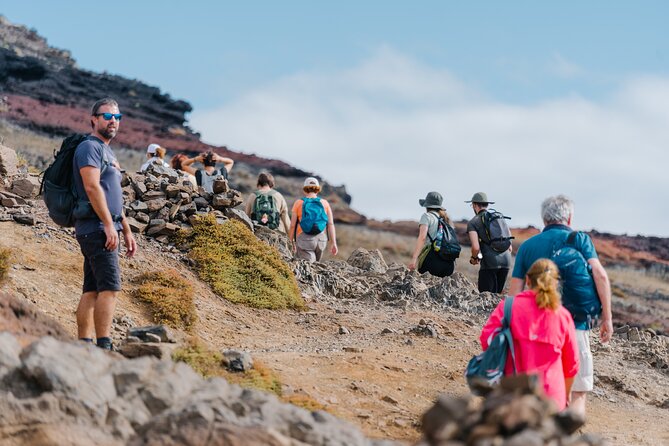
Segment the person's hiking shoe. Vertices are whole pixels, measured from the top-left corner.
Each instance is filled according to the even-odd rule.
[[[103,349],[108,350],[113,350],[113,346],[112,343],[111,338],[107,337],[97,338],[97,346]]]

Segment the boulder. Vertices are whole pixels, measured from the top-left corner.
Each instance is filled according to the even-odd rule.
[[[10,177],[18,174],[18,159],[15,151],[10,148],[0,144],[0,176],[5,176]]]
[[[381,252],[377,249],[370,251],[363,248],[357,248],[350,256],[346,262],[351,265],[366,271],[374,272],[384,274],[388,268]]]
[[[37,196],[39,192],[40,187],[40,183],[38,178],[31,175],[24,178],[17,179],[12,182],[11,191],[15,194],[23,198],[33,198]]]
[[[221,352],[223,356],[222,362],[230,371],[237,372],[242,372],[247,371],[253,368],[253,361],[251,356],[248,352],[244,352],[236,350],[225,350]]]
[[[243,223],[248,227],[250,231],[254,232],[254,225],[252,221],[245,212],[237,209],[226,208],[224,212],[226,217],[230,219],[237,220]]]

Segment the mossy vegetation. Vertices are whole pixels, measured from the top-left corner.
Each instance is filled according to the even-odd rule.
[[[174,328],[190,331],[197,320],[197,316],[194,301],[194,293],[192,285],[175,270],[171,269],[164,271],[158,271],[142,274],[136,280],[139,285],[135,292],[135,296],[149,304],[155,322],[165,324]]]
[[[0,248],[0,285],[4,283],[8,276],[9,270],[11,266],[11,250],[7,248]]]
[[[228,371],[223,364],[223,355],[219,352],[214,351],[209,348],[200,340],[196,337],[191,337],[184,345],[173,352],[171,359],[189,364],[193,369],[204,377],[221,377],[232,383],[248,388],[256,389],[275,394],[286,402],[311,411],[324,410],[329,411],[326,407],[308,395],[296,393],[284,396],[282,392],[282,384],[276,373],[262,363],[254,359],[254,368],[242,373]]]
[[[247,305],[254,308],[277,309],[302,309],[305,305],[292,272],[288,265],[282,260],[277,250],[261,241],[242,223],[234,220],[229,221],[222,225],[217,224],[213,215],[198,219],[193,229],[181,237],[190,249],[189,256],[196,261],[196,269],[201,279],[209,284],[217,294],[232,302]]]
[[[257,389],[276,394],[277,396],[281,396],[281,383],[278,377],[273,371],[261,363],[254,361],[254,368],[244,372],[229,372],[223,364],[223,355],[219,352],[214,351],[205,346],[201,341],[196,338],[191,338],[184,346],[174,351],[172,358],[175,361],[180,361],[189,364],[193,369],[204,377],[211,377],[216,376],[225,378],[229,382],[245,387]]]

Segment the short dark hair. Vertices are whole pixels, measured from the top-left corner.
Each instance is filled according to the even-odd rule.
[[[216,161],[214,160],[215,154],[211,151],[207,151],[209,152],[206,152],[203,158],[203,162],[204,166],[214,166],[216,165]]]
[[[114,99],[107,97],[106,97],[95,102],[92,107],[91,110],[91,116],[93,116],[97,114],[99,110],[102,106],[107,105],[114,107],[114,106],[118,108],[118,104]]]
[[[270,173],[266,173],[264,172],[259,174],[257,181],[257,187],[269,186],[270,188],[274,188],[275,184],[274,178]]]
[[[489,204],[488,202],[472,202],[472,204],[476,205],[482,208],[487,208]]]

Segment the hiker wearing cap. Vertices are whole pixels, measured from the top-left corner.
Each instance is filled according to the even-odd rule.
[[[287,203],[282,194],[274,189],[275,184],[273,176],[269,173],[264,172],[259,174],[257,181],[257,190],[252,194],[250,194],[246,204],[245,211],[250,218],[259,224],[267,227],[271,229],[276,229],[286,234],[290,225],[290,220],[288,216]]]
[[[332,211],[328,201],[317,196],[321,189],[318,180],[312,177],[307,177],[304,183],[303,189],[305,196],[294,203],[291,217],[289,235],[293,243],[293,249],[297,258],[308,260],[309,262],[320,261],[327,245],[328,237],[331,242],[331,254],[335,256],[338,252],[335,229]]]
[[[516,374],[531,374],[538,375],[545,394],[556,403],[559,410],[564,409],[569,402],[571,388],[579,369],[579,353],[574,322],[568,310],[561,305],[561,297],[558,287],[559,273],[556,264],[547,259],[539,259],[529,269],[525,279],[528,289],[512,298],[511,309],[509,324],[513,341],[513,353],[507,356],[507,361],[504,370],[506,375]],[[503,298],[492,312],[480,335],[480,341],[484,351],[488,349],[492,340],[503,326],[505,303]]]
[[[471,244],[471,251],[470,264],[475,265],[480,264],[478,279],[478,289],[480,293],[486,291],[496,293],[501,293],[504,287],[511,263],[511,252],[512,248],[510,234],[506,225],[504,216],[497,212],[488,210],[489,205],[495,203],[488,200],[487,193],[477,191],[467,203],[471,203],[475,216],[467,223],[467,231]]]
[[[145,172],[151,164],[158,164],[164,167],[170,167],[164,160],[166,154],[166,150],[158,144],[150,144],[147,148],[146,155],[147,159],[142,165],[139,172]]]
[[[574,319],[579,350],[580,368],[572,387],[570,408],[584,415],[586,410],[586,394],[594,389],[594,376],[589,331],[600,320],[600,340],[607,343],[612,337],[611,290],[608,276],[599,259],[591,239],[586,233],[571,230],[574,207],[571,200],[563,194],[547,198],[542,204],[541,209],[542,218],[545,226],[542,232],[530,238],[521,244],[516,255],[509,291],[511,295],[519,294],[525,286],[524,278],[533,263],[540,258],[548,258],[555,262],[559,269],[561,282],[562,303],[569,311]]]
[[[74,154],[73,167],[74,184],[79,200],[74,210],[74,224],[76,237],[84,257],[84,268],[83,291],[76,313],[79,340],[91,342],[95,336],[98,347],[112,350],[111,327],[118,293],[121,289],[121,271],[119,263],[119,233],[122,232],[128,258],[135,254],[137,245],[123,212],[123,196],[121,186],[121,173],[109,144],[117,133],[122,115],[115,100],[106,98],[98,101],[93,105],[90,119],[93,132],[78,145]]]
[[[181,163],[183,167],[188,167],[196,161],[202,163],[204,167],[195,171],[195,174],[197,185],[202,187],[206,192],[213,193],[213,182],[216,177],[221,176],[227,180],[230,172],[235,162],[230,158],[221,156],[211,151],[201,154],[196,157],[184,160]],[[216,168],[217,163],[223,163],[223,168]]]
[[[426,211],[421,217],[419,223],[419,232],[411,262],[407,265],[410,270],[417,269],[420,274],[427,272],[435,276],[442,277],[450,276],[453,272],[455,265],[455,258],[459,255],[460,247],[449,217],[442,205],[443,199],[440,193],[433,191],[427,194],[425,199],[419,199],[420,206],[425,207]],[[446,252],[446,241],[457,249],[456,256]],[[443,252],[435,250],[435,242],[442,243],[443,240]],[[443,256],[440,254],[448,254]]]

